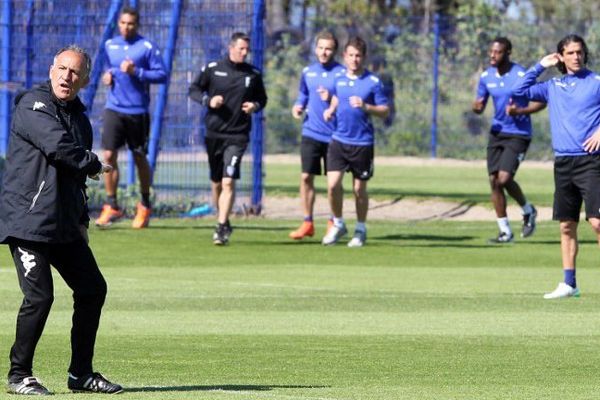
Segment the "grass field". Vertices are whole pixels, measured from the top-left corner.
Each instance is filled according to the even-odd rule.
[[[534,237],[506,246],[486,245],[486,239],[495,233],[494,221],[461,223],[433,221],[415,223],[380,221],[369,224],[369,244],[361,249],[320,246],[318,238],[297,244],[287,240],[287,233],[298,221],[253,219],[235,220],[231,246],[220,248],[211,245],[212,220],[154,220],[151,229],[133,232],[126,221],[106,231],[91,229],[91,243],[109,285],[109,294],[103,314],[94,367],[128,388],[122,399],[320,399],[585,399],[597,397],[600,335],[600,291],[599,250],[588,227],[582,228],[578,278],[583,297],[564,301],[544,301],[541,296],[561,279],[557,224],[543,221]],[[36,355],[35,373],[61,398],[79,398],[66,392],[66,369],[68,365],[71,297],[60,277],[56,281],[56,300]],[[6,374],[20,294],[7,248],[0,251],[0,353],[6,356],[2,373]],[[469,195],[488,196],[473,189]]]

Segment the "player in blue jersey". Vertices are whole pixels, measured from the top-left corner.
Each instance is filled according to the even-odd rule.
[[[366,221],[368,206],[367,182],[373,176],[374,136],[374,128],[371,121],[371,114],[384,119],[389,113],[389,109],[381,81],[364,67],[367,51],[366,42],[359,37],[352,37],[344,48],[344,60],[347,72],[336,79],[332,93],[331,104],[324,112],[324,121],[331,120],[335,112],[336,126],[328,149],[327,160],[328,196],[334,220],[332,226],[322,240],[322,245],[334,245],[348,232],[342,215],[343,199],[342,181],[345,171],[351,171],[353,175],[353,190],[355,198],[357,221],[353,237],[348,243],[348,247],[362,247],[366,240]]]
[[[300,81],[298,97],[292,109],[293,118],[300,119],[304,113],[301,146],[301,159],[302,169],[300,187],[300,195],[304,217],[302,225],[296,230],[289,234],[290,238],[297,240],[314,235],[313,213],[315,200],[314,175],[321,175],[321,163],[323,163],[323,169],[326,174],[327,166],[326,160],[328,145],[336,125],[331,121],[324,121],[323,112],[329,105],[335,77],[343,72],[344,68],[333,59],[339,46],[336,38],[331,32],[323,31],[316,36],[315,54],[318,61],[304,68]]]
[[[491,199],[496,213],[499,230],[498,236],[490,241],[496,243],[512,242],[514,238],[507,215],[507,203],[505,191],[522,207],[523,221],[521,236],[525,238],[534,234],[537,212],[534,206],[528,202],[521,188],[514,178],[520,163],[524,158],[530,143],[532,134],[530,114],[545,108],[545,103],[530,102],[523,97],[513,96],[511,90],[514,83],[523,76],[525,69],[521,66],[510,61],[512,45],[506,37],[498,37],[492,41],[489,53],[490,65],[480,76],[476,99],[471,109],[478,114],[482,113],[490,96],[493,98],[494,114],[487,149],[487,165],[491,190]]]
[[[151,210],[150,196],[151,176],[150,166],[146,157],[148,145],[150,121],[149,114],[149,84],[166,82],[167,74],[159,49],[156,45],[138,34],[139,14],[135,9],[125,7],[121,11],[118,23],[119,35],[107,41],[105,45],[108,67],[102,78],[103,83],[109,87],[105,109],[102,139],[104,161],[113,168],[112,172],[105,175],[104,179],[107,197],[107,202],[103,207],[101,215],[95,222],[97,226],[106,227],[124,215],[117,202],[117,191],[119,179],[119,172],[117,160],[119,148],[126,144],[133,153],[140,185],[141,200],[137,205],[136,215],[132,224],[132,228],[143,228],[148,226]]]
[[[531,100],[549,103],[549,115],[552,138],[552,144],[555,156],[554,169],[555,191],[554,196],[553,219],[560,221],[561,248],[564,279],[555,290],[544,295],[545,299],[550,299],[579,296],[575,275],[578,246],[577,230],[581,206],[585,201],[585,214],[600,243],[600,76],[586,68],[588,57],[588,50],[584,39],[576,35],[568,35],[557,44],[557,52],[546,56],[538,63],[527,71],[524,77],[513,89],[515,96],[525,96]],[[557,67],[564,75],[536,84],[536,79],[549,67]]]

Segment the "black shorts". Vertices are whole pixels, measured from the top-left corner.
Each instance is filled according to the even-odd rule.
[[[556,157],[554,164],[554,174],[555,186],[553,216],[553,220],[579,221],[582,202],[585,202],[585,207],[586,219],[593,217],[600,218],[600,153],[595,155],[573,156],[566,156]]]
[[[103,122],[102,147],[106,150],[116,151],[127,143],[128,148],[133,152],[145,155],[148,151],[148,144],[150,125],[150,118],[148,113],[140,114],[124,114],[108,109],[104,109]]]
[[[328,171],[350,171],[355,179],[367,181],[373,176],[374,170],[374,166],[373,162],[374,156],[374,148],[372,145],[368,146],[357,146],[345,144],[332,140],[328,148],[327,161]]]
[[[490,134],[487,149],[487,160],[488,174],[493,174],[499,171],[505,171],[509,172],[513,175],[515,175],[520,164],[524,159],[531,141],[529,137],[491,132]]]
[[[327,168],[327,157],[328,143],[318,141],[314,139],[304,136],[302,136],[301,145],[301,154],[302,172],[305,173],[315,175],[321,175],[321,160],[323,163],[323,170],[326,174]]]
[[[236,140],[208,137],[205,137],[205,144],[209,162],[210,172],[210,179],[214,182],[220,182],[224,177],[236,179],[240,179],[240,168],[243,155],[247,147],[247,143]]]

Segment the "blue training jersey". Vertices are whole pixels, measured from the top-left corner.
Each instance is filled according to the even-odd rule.
[[[549,115],[553,149],[556,156],[577,156],[590,154],[583,149],[583,143],[600,127],[600,76],[590,70],[584,69],[574,74],[568,74],[539,83],[535,82],[545,69],[539,62],[527,71],[524,77],[513,89],[514,95],[525,96],[530,100],[548,103]]]
[[[107,66],[112,74],[113,82],[107,94],[106,108],[125,114],[140,114],[148,112],[150,102],[149,89],[149,83],[162,83],[166,82],[167,75],[160,51],[157,46],[140,35],[136,35],[132,40],[125,40],[121,35],[105,41],[105,49],[107,57]],[[125,59],[131,59],[135,65],[135,72],[133,76],[121,71],[120,66]]]
[[[345,72],[345,68],[335,61],[326,65],[317,62],[304,68],[299,85],[298,97],[294,105],[301,105],[305,110],[305,115],[303,123],[302,135],[306,136],[318,141],[328,143],[335,128],[335,121],[331,120],[327,122],[323,119],[323,112],[329,107],[329,103],[321,100],[320,95],[317,90],[321,87],[325,88],[331,94],[334,88],[334,82],[336,77]]]
[[[500,75],[496,67],[490,67],[481,74],[477,91],[477,98],[486,102],[491,95],[494,106],[494,114],[491,129],[494,132],[501,132],[505,134],[527,136],[531,136],[532,132],[531,120],[530,115],[526,115],[510,116],[506,114],[506,108],[511,98],[518,107],[527,107],[528,101],[525,97],[513,95],[512,88],[516,82],[524,76],[526,70],[520,65],[515,63],[511,63],[511,67],[504,75]]]
[[[383,86],[379,78],[366,69],[361,76],[356,78],[350,78],[344,73],[336,79],[333,93],[338,99],[338,105],[336,111],[336,118],[337,126],[332,138],[341,143],[358,146],[369,146],[374,144],[374,129],[372,124],[370,115],[360,108],[355,108],[350,105],[350,97],[355,96],[359,96],[365,103],[373,105],[387,105],[388,101],[383,89]]]

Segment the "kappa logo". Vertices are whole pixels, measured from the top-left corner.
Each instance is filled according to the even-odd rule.
[[[35,111],[43,108],[47,106],[42,102],[36,101],[33,105],[33,111]]]
[[[233,155],[230,165],[227,166],[226,171],[228,176],[233,176],[235,172],[235,168],[238,161],[238,157]]]
[[[18,249],[21,254],[21,255],[20,259],[25,270],[25,273],[24,275],[26,278],[33,268],[37,265],[35,261],[35,256],[23,250],[19,247],[18,248]]]

